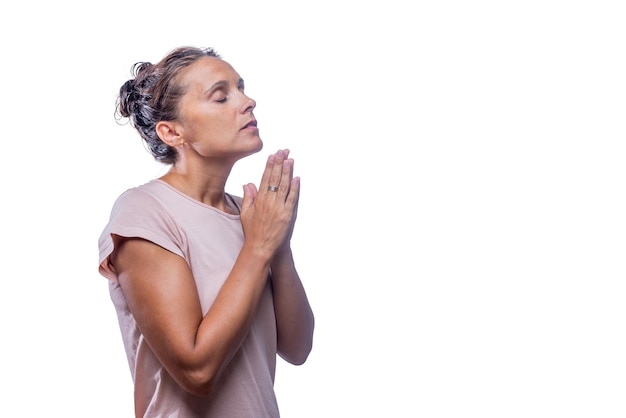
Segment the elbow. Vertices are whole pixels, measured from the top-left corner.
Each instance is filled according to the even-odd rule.
[[[205,397],[211,395],[216,386],[217,376],[215,372],[205,369],[194,369],[183,371],[179,379],[177,379],[180,386],[188,392],[199,397]]]
[[[304,364],[307,360],[312,350],[312,338],[305,347],[300,352],[297,357],[293,359],[293,363],[292,364],[296,365],[300,365]]]
[[[296,366],[304,364],[308,358],[309,354],[310,354],[311,348],[307,349],[304,349],[296,351],[286,352],[279,352],[279,355],[286,361],[291,364]]]
[[[300,353],[299,355],[293,357],[290,361],[290,363],[297,366],[302,365],[305,363],[308,358],[309,355],[311,350],[308,350],[308,351]]]
[[[279,335],[278,342],[278,354],[287,362],[294,365],[301,365],[306,362],[312,349],[313,343],[314,325],[314,321],[311,317],[310,323],[307,327],[303,327],[297,335],[292,335],[289,337]]]
[[[286,361],[291,364],[296,365],[301,365],[305,363],[309,355],[312,350],[312,337],[305,342],[303,342],[297,346],[294,346],[280,350],[278,354]]]

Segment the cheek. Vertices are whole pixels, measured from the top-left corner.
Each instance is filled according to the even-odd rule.
[[[224,114],[215,117],[207,118],[204,124],[207,130],[211,131],[213,136],[218,136],[217,140],[221,136],[229,137],[237,133],[238,129],[234,119],[228,115]]]
[[[224,123],[221,118],[198,114],[188,119],[188,127],[187,131],[193,134],[194,138],[198,139],[219,136],[220,132],[222,132]]]

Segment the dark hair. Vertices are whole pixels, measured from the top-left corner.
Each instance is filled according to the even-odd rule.
[[[129,118],[131,124],[139,133],[153,156],[157,161],[167,164],[174,164],[177,154],[174,148],[167,145],[157,136],[156,125],[159,121],[170,121],[178,119],[178,102],[185,92],[185,87],[178,82],[177,76],[182,70],[195,62],[199,59],[207,56],[221,58],[213,48],[180,47],[173,50],[155,65],[148,62],[138,62],[132,66],[131,73],[133,77],[122,85],[116,105],[116,116],[118,120],[122,118]]]

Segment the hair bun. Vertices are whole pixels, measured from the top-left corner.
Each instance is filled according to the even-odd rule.
[[[137,99],[137,94],[135,90],[135,79],[130,79],[124,83],[120,89],[118,108],[119,114],[123,117],[130,117],[135,103]]]

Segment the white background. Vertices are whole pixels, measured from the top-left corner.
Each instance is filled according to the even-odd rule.
[[[291,149],[303,187],[294,249],[317,319],[315,346],[307,364],[297,367],[279,363],[276,388],[284,418],[329,417],[626,417],[625,190],[626,16],[618,1],[340,1],[111,1],[96,3],[63,0],[2,5],[1,45],[2,117],[2,232],[0,314],[3,416],[132,417],[132,384],[105,279],[97,273],[97,239],[119,192],[162,174],[130,126],[117,126],[113,116],[116,94],[136,61],[157,61],[176,45],[214,46],[246,80],[247,92],[258,101],[257,118],[266,149],[236,165],[228,190],[239,195],[243,182],[258,182],[266,155],[284,146]]]

